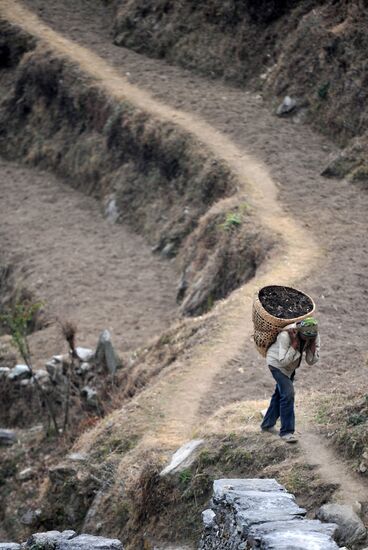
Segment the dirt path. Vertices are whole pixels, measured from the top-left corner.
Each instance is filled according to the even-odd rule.
[[[202,345],[193,359],[160,380],[155,387],[155,395],[150,397],[151,410],[160,411],[162,420],[156,425],[153,436],[174,446],[191,436],[192,429],[202,414],[207,415],[217,407],[238,398],[254,399],[267,396],[272,384],[250,344],[251,327],[250,314],[252,295],[256,287],[269,282],[300,283],[318,300],[324,341],[325,356],[322,376],[320,369],[304,369],[300,376],[302,385],[321,389],[351,389],[363,383],[367,369],[363,365],[365,321],[366,317],[362,295],[367,295],[366,283],[363,278],[367,267],[366,216],[368,197],[347,183],[321,179],[319,172],[333,146],[306,128],[274,119],[263,106],[259,97],[196,77],[160,62],[145,59],[131,52],[111,46],[104,25],[98,26],[93,9],[86,17],[79,17],[87,7],[83,2],[73,6],[71,21],[65,15],[67,2],[52,6],[40,0],[27,3],[43,7],[42,15],[58,29],[90,48],[81,47],[54,32],[13,2],[1,0],[0,5],[5,15],[53,44],[54,48],[72,58],[116,98],[127,98],[155,115],[173,121],[194,134],[219,157],[227,162],[239,177],[239,194],[246,193],[263,224],[282,235],[285,244],[283,255],[268,262],[254,281],[233,294],[229,300],[220,306],[222,328],[216,340]],[[130,83],[128,77],[164,101],[164,105]],[[326,467],[331,457],[320,452],[322,467]],[[279,192],[288,215],[277,200]],[[175,107],[183,108],[195,114],[176,111]],[[362,489],[360,500],[367,497],[366,491]],[[313,446],[320,445],[320,440],[314,439]],[[272,170],[272,177],[262,161]],[[94,54],[95,49],[105,60]]]
[[[0,161],[1,216],[0,237],[2,253],[6,251],[25,269],[25,285],[45,301],[47,310],[51,317],[72,318],[77,322],[80,345],[95,347],[100,330],[107,328],[111,331],[114,344],[120,352],[134,349],[165,329],[175,316],[176,308],[175,298],[176,274],[170,262],[161,260],[153,254],[143,239],[120,225],[113,225],[103,218],[99,204],[92,197],[87,197],[65,185],[50,174]],[[56,327],[52,326],[33,335],[32,342],[35,357],[41,367],[48,355],[53,355],[63,346]]]
[[[368,497],[368,489],[366,485],[362,483],[362,479],[358,475],[354,475],[331,449],[327,447],[323,439],[306,427],[302,432],[300,443],[303,452],[307,463],[316,466],[320,476],[326,483],[339,484],[338,490],[334,493],[333,498],[334,501],[352,505],[358,502],[366,502]]]

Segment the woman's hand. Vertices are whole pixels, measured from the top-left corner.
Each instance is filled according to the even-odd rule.
[[[316,337],[313,338],[308,340],[307,345],[308,348],[312,353],[314,356],[316,352]]]
[[[290,345],[296,350],[298,349],[299,345],[298,333],[297,329],[289,329],[288,332],[290,339]]]

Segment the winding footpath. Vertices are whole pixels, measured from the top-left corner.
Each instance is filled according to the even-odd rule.
[[[216,380],[244,350],[245,343],[250,341],[253,328],[251,321],[252,296],[258,287],[272,283],[297,285],[302,282],[314,296],[319,285],[314,273],[333,274],[335,258],[329,257],[329,215],[343,215],[339,201],[349,197],[351,207],[356,206],[356,235],[364,235],[366,230],[363,213],[367,199],[361,201],[354,190],[341,187],[341,193],[332,196],[327,206],[323,202],[323,195],[329,194],[332,188],[319,190],[311,201],[310,178],[315,177],[316,166],[302,165],[291,166],[291,175],[294,169],[295,182],[288,189],[282,186],[277,154],[268,155],[263,145],[263,154],[257,155],[257,134],[247,136],[249,146],[254,141],[254,154],[249,154],[248,147],[243,144],[240,129],[235,136],[227,135],[226,118],[213,117],[213,124],[209,122],[211,114],[206,111],[211,93],[216,93],[218,102],[218,94],[227,94],[219,107],[226,111],[226,102],[240,92],[207,82],[208,90],[200,118],[197,113],[177,109],[163,96],[160,101],[145,90],[132,84],[125,74],[126,68],[113,67],[93,51],[93,45],[80,44],[48,26],[19,2],[12,0],[0,0],[1,15],[43,40],[58,53],[78,64],[81,71],[93,78],[103,90],[118,100],[127,100],[161,120],[168,120],[193,135],[218,158],[226,162],[237,177],[239,200],[245,198],[257,214],[262,225],[277,235],[280,241],[282,252],[266,261],[254,279],[232,294],[230,298],[216,307],[215,314],[221,319],[221,326],[215,335],[197,347],[189,360],[184,363],[179,360],[180,368],[173,369],[155,383],[155,392],[150,395],[150,409],[155,420],[145,441],[155,441],[173,449],[191,437],[194,429],[203,416],[202,405],[209,393],[216,393]],[[267,126],[260,107],[258,113],[249,113],[249,121],[259,118],[252,128],[256,133],[264,123],[263,133],[268,135],[271,141],[277,138],[277,127]],[[271,382],[265,382],[262,396],[258,383],[266,374],[259,375],[251,364],[257,395],[247,394],[248,400],[267,396]],[[204,80],[188,76],[182,77],[195,82],[185,91],[178,75],[178,89],[189,95],[195,86],[200,92],[206,84]],[[350,484],[355,482],[347,472],[344,479],[337,479],[341,484],[340,499],[346,500]],[[292,138],[292,131],[284,141],[292,149],[293,145],[302,155],[304,143]],[[320,151],[323,141],[319,146],[310,142],[310,149],[321,164]],[[253,111],[258,102],[244,93],[240,101],[249,101]],[[267,156],[272,163],[276,178],[271,175],[265,162]],[[359,500],[368,500],[368,490],[362,486]],[[314,435],[313,444],[323,450],[324,446],[319,437]],[[344,228],[337,224],[332,234],[339,236]],[[317,374],[307,374],[306,380],[318,382]],[[232,110],[227,118],[230,127],[236,111]],[[352,282],[355,276],[353,271],[344,273]],[[326,284],[321,283],[322,289],[318,293],[327,295]],[[320,140],[307,129],[308,139]],[[356,250],[362,263],[366,257]],[[132,64],[139,56],[132,54]],[[310,180],[303,187],[303,178]],[[290,151],[290,163],[295,159]],[[290,175],[284,172],[286,183]],[[336,274],[336,286],[341,283]],[[340,263],[350,259],[344,256]],[[322,460],[320,472],[324,475]],[[106,57],[112,54],[108,48]]]

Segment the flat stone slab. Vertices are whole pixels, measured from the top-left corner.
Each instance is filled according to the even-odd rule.
[[[238,494],[241,492],[252,491],[263,491],[267,492],[278,491],[286,492],[285,488],[273,479],[222,479],[218,480],[215,480],[213,486],[213,499],[222,499],[225,494],[235,493]]]
[[[123,550],[123,547],[120,541],[116,539],[110,539],[102,537],[90,535],[83,535],[83,534],[69,540],[61,541],[57,546],[57,550]]]
[[[253,527],[248,534],[248,543],[252,544],[252,548],[264,548],[270,550],[290,550],[291,547],[295,550],[336,550],[340,547],[330,538],[335,534],[337,527],[335,524],[329,524],[323,523],[318,520],[305,520],[282,521],[270,522]]]
[[[7,543],[2,542],[1,544],[0,542],[0,550],[20,550],[21,548],[22,547],[18,544],[14,543]]]
[[[28,539],[26,545],[26,549],[31,549],[32,547],[36,547],[41,550],[45,547],[48,548],[52,546],[56,547],[61,541],[65,541],[72,538],[76,535],[75,531],[68,530],[61,532],[55,530],[46,532],[34,534]]]
[[[104,537],[82,534],[77,536],[75,532],[71,530],[62,532],[56,531],[51,531],[32,535],[28,540],[25,546],[25,550],[31,550],[37,547],[37,550],[48,550],[51,548],[54,550],[123,550],[123,545],[118,539],[109,539]]]
[[[160,476],[164,476],[169,474],[173,474],[181,471],[186,468],[190,467],[194,460],[198,449],[204,442],[204,440],[192,440],[185,444],[173,454],[172,458],[168,466],[167,466],[161,471]]]
[[[248,535],[250,528],[255,525],[268,522],[283,521],[287,521],[304,517],[306,511],[297,505],[293,496],[288,493],[279,491],[275,492],[251,491],[243,491],[234,497],[233,504],[236,515],[236,519],[238,526],[245,538]],[[230,501],[228,495],[225,500],[231,503],[232,497]]]

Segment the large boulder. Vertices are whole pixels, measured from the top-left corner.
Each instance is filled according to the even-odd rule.
[[[318,511],[317,516],[320,520],[337,524],[338,528],[336,534],[336,541],[341,544],[351,546],[356,544],[365,539],[367,532],[365,527],[362,521],[351,506],[331,503],[333,504],[324,504]]]

